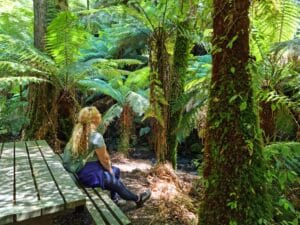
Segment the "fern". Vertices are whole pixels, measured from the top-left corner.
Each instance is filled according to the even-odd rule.
[[[251,38],[254,44],[256,45],[252,45],[252,53],[259,59],[263,58],[270,48],[273,43],[278,42],[286,41],[292,39],[295,35],[299,21],[299,6],[292,0],[284,0],[282,1],[276,0],[272,1],[254,1],[252,4],[251,19],[252,17],[252,34]]]
[[[149,106],[149,100],[141,95],[131,91],[126,95],[126,102],[128,102],[130,106],[133,110],[138,116],[142,116],[145,112]]]
[[[58,14],[58,15],[51,23],[48,28],[47,41],[47,49],[51,54],[54,58],[55,62],[59,65],[64,64],[62,65],[66,66],[76,61],[77,61],[80,55],[80,49],[85,41],[87,34],[84,29],[80,27],[78,18],[70,12],[66,11]]]
[[[106,130],[109,126],[115,119],[115,118],[119,118],[122,112],[122,107],[118,104],[113,104],[104,114],[102,120],[102,122],[99,128],[99,130],[103,135],[106,131]]]
[[[144,68],[134,71],[130,74],[129,75],[125,82],[125,85],[129,87],[130,87],[131,90],[136,91],[140,90],[141,89],[143,90],[148,88],[149,86],[149,76],[150,68],[148,67],[144,67]]]
[[[125,101],[125,99],[123,95],[117,90],[111,87],[111,85],[104,81],[99,79],[96,79],[92,80],[85,80],[79,81],[79,84],[93,91],[102,93],[111,97],[117,101],[117,102],[124,103]]]

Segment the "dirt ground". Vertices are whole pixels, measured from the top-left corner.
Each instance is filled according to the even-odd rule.
[[[130,219],[134,225],[186,225],[190,225],[197,224],[198,219],[197,212],[201,189],[199,186],[198,176],[192,174],[188,172],[179,171],[175,172],[170,165],[167,164],[155,167],[150,160],[142,159],[129,159],[116,155],[112,157],[113,164],[121,169],[122,173],[122,179],[124,183],[131,190],[138,193],[150,188],[152,192],[151,199],[145,203],[144,207],[136,209],[133,203],[128,203],[120,207]]]
[[[132,191],[136,193],[140,193],[147,189],[151,189],[152,195],[150,199],[140,208],[136,208],[135,203],[131,202],[122,201],[123,204],[119,206],[132,222],[133,225],[192,225],[197,224],[198,219],[197,210],[199,207],[201,189],[199,183],[198,176],[189,172],[179,171],[174,172],[170,165],[167,164],[155,167],[150,159],[144,159],[126,158],[121,155],[113,154],[112,159],[113,165],[119,167],[121,170],[121,178],[124,184]],[[54,221],[54,225],[89,225],[92,223],[91,219],[86,211],[83,211],[57,217]]]

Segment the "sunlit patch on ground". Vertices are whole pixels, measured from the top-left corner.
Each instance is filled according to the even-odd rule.
[[[153,167],[149,160],[132,159],[128,159],[122,156],[118,155],[113,157],[113,164],[119,167],[123,173],[123,181],[128,187],[130,189],[138,193],[148,188],[150,188],[152,192],[152,197],[142,208],[136,209],[128,205],[122,208],[130,218],[134,224],[144,224],[142,225],[153,224],[157,225],[162,224],[168,224],[173,225],[177,224],[188,225],[197,224],[198,219],[197,212],[197,205],[195,205],[195,198],[190,195],[194,191],[193,183],[197,178],[197,176],[182,172],[180,173],[175,172],[170,164],[166,164]]]

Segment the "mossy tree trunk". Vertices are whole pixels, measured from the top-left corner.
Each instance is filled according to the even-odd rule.
[[[156,154],[156,158],[159,163],[165,163],[168,158],[169,152],[169,147],[167,141],[167,135],[169,127],[170,115],[170,107],[169,103],[170,99],[170,77],[171,75],[169,57],[166,46],[167,40],[167,33],[163,27],[158,27],[153,33],[150,39],[150,106],[152,109],[155,118],[151,119],[152,135],[152,143],[154,150]]]
[[[128,153],[130,146],[130,138],[132,133],[133,119],[133,111],[129,104],[126,104],[123,106],[123,110],[120,117],[120,136],[118,150],[126,155],[128,155]]]
[[[204,225],[256,225],[263,221],[268,221],[271,216],[271,207],[266,185],[265,167],[262,154],[262,141],[259,129],[257,114],[253,100],[252,80],[248,69],[249,59],[249,23],[248,12],[250,4],[250,0],[214,0],[213,29],[213,65],[205,144],[205,159],[204,169],[205,187],[204,200],[200,210],[199,224]]]
[[[190,45],[190,41],[188,37],[181,32],[181,29],[189,29],[190,25],[190,20],[188,19],[179,24],[177,31],[174,51],[173,60],[173,67],[171,79],[170,97],[171,103],[170,101],[171,106],[171,110],[170,118],[169,127],[167,135],[170,152],[167,158],[172,162],[173,168],[176,168],[177,162],[177,151],[178,143],[175,132],[181,120],[182,116],[182,110],[175,111],[172,109],[175,101],[179,98],[184,94],[184,84],[188,66],[189,50]]]

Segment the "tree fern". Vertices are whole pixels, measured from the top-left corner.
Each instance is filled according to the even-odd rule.
[[[296,32],[299,21],[299,6],[292,0],[275,0],[271,1],[254,1],[252,4],[252,12],[251,10],[252,18],[252,35],[251,37],[255,44],[256,45],[252,45],[252,51],[258,59],[262,57],[267,52],[268,52],[272,43],[285,41],[289,40],[293,38]]]
[[[95,92],[99,92],[109,96],[116,100],[117,102],[124,103],[125,101],[125,99],[123,95],[117,90],[111,87],[111,85],[104,81],[99,79],[96,79],[92,80],[85,80],[79,81],[79,84]]]
[[[85,41],[87,34],[84,29],[80,27],[78,18],[70,12],[66,11],[60,13],[51,23],[48,28],[47,41],[47,49],[51,54],[54,58],[55,62],[59,65],[63,65],[66,66],[78,60],[80,53],[80,49]]]

